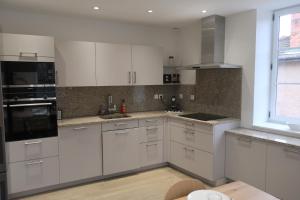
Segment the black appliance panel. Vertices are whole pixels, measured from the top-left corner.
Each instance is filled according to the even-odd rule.
[[[20,101],[8,102],[4,104],[4,120],[6,129],[5,134],[5,138],[7,142],[34,139],[49,137],[55,137],[58,135],[57,126],[57,117],[56,100],[50,100],[48,101]]]
[[[2,61],[1,64],[2,78],[3,86],[23,86],[36,85],[55,84],[55,67],[53,62],[30,62],[10,61]]]

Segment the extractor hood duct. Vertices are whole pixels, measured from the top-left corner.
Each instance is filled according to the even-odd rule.
[[[221,68],[239,68],[242,66],[231,64],[224,64],[224,55],[225,33],[225,17],[216,15],[212,15],[201,19],[201,63],[199,64],[192,65],[180,67],[180,69],[186,70],[189,69],[193,70],[196,69],[200,69]]]

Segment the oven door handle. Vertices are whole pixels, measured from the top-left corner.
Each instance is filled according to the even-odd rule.
[[[52,103],[34,103],[30,104],[19,104],[9,105],[9,107],[26,107],[41,106],[52,105]]]

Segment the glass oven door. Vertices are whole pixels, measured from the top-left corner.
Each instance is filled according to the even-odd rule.
[[[42,138],[49,137],[55,137],[58,133],[57,128],[56,105],[56,101],[30,101],[26,102],[14,102],[8,103],[5,107],[5,121],[6,137],[6,141],[18,141],[22,140]]]
[[[1,64],[3,86],[16,87],[29,87],[49,85],[54,85],[55,83],[55,70],[54,63],[48,62],[23,62],[7,61],[3,61]]]

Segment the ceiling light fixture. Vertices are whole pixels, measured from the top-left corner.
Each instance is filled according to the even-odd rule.
[[[146,12],[150,13],[153,13],[153,10],[149,10]]]
[[[202,13],[207,13],[207,10],[202,10]]]
[[[93,10],[99,10],[101,8],[98,6],[93,6]]]

